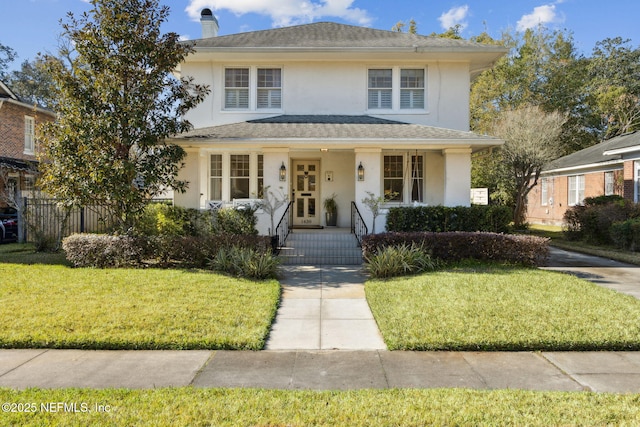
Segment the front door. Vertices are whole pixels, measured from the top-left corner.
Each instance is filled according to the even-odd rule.
[[[307,226],[311,227],[320,225],[319,185],[319,181],[320,164],[319,160],[295,160],[293,163],[293,185],[292,198],[294,202],[294,215],[293,226]]]

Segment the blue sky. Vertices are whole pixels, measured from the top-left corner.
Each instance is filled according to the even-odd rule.
[[[468,38],[485,30],[497,38],[504,29],[522,30],[541,23],[550,28],[567,29],[573,32],[577,47],[584,55],[589,55],[597,41],[618,36],[631,40],[634,47],[640,43],[640,1],[635,0],[448,0],[230,0],[160,0],[171,8],[171,15],[163,30],[176,32],[186,39],[194,39],[200,36],[199,14],[203,7],[211,8],[219,21],[221,35],[317,21],[333,21],[388,30],[398,21],[416,20],[419,34],[439,32],[459,23],[463,28],[462,35]],[[16,70],[22,61],[34,59],[38,52],[56,52],[57,38],[61,28],[59,22],[70,11],[77,15],[91,8],[87,0],[0,0],[0,14],[3,18],[0,28],[0,43],[15,49],[20,57],[10,67]]]

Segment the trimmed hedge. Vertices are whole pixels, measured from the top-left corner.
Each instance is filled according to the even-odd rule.
[[[216,257],[219,251],[224,248],[236,247],[251,249],[264,255],[271,252],[270,236],[240,235],[180,236],[171,235],[146,237],[118,236],[91,234],[73,234],[63,240],[63,248],[67,258],[75,267],[93,267],[98,268],[121,267],[139,267],[149,263],[165,267],[172,266],[199,268],[206,268],[210,260]]]
[[[564,232],[566,237],[570,240],[583,240],[589,243],[596,244],[609,244],[614,243],[615,237],[612,236],[610,230],[614,223],[621,222],[631,219],[640,217],[640,205],[636,204],[617,195],[611,196],[601,196],[590,198],[586,198],[583,205],[573,206],[566,211],[564,217]]]
[[[501,206],[486,206],[475,205],[468,207],[461,206],[455,207],[435,206],[403,207],[393,207],[388,211],[386,227],[389,232],[413,232],[417,231],[432,232],[463,231],[479,231],[501,233],[508,231],[509,224],[512,220],[512,213],[509,207]]]
[[[624,221],[614,223],[610,228],[610,234],[614,244],[619,248],[634,251],[640,251],[640,218],[635,218]]]
[[[368,235],[363,238],[362,246],[365,259],[373,256],[379,251],[390,246],[410,245],[414,244],[422,246],[424,250],[429,252],[432,258],[446,262],[454,262],[469,259],[488,261],[508,262],[532,266],[542,265],[548,256],[549,249],[548,245],[549,239],[535,236],[515,235],[481,232],[445,232],[441,233],[427,232],[420,232],[402,233],[390,232],[378,234]]]
[[[145,246],[142,240],[129,236],[118,236],[98,234],[74,234],[63,239],[62,246],[67,258],[74,266],[79,267],[112,268],[137,266],[141,265]]]

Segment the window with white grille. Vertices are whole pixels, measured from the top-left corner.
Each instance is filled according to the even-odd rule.
[[[568,176],[568,205],[573,206],[581,204],[584,200],[585,184],[585,179],[584,175],[577,175],[573,176]]]
[[[400,88],[400,109],[423,109],[425,104],[424,102],[425,96],[425,69],[401,69]]]
[[[282,70],[277,68],[272,68],[268,69],[257,69],[257,108],[262,109],[279,109],[282,105],[282,97],[281,93],[282,83]]]
[[[613,171],[609,171],[604,173],[604,185],[605,195],[613,195],[615,192],[614,177],[614,173]]]
[[[24,129],[24,154],[34,154],[35,146],[35,119],[29,116],[25,116]]]
[[[368,72],[368,109],[392,109],[392,98],[393,88],[392,69],[370,69]]]
[[[249,109],[249,68],[227,68],[225,71],[225,109]]]

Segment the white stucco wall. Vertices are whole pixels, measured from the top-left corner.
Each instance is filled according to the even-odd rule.
[[[200,177],[199,154],[197,149],[185,149],[187,155],[184,161],[185,165],[180,171],[178,176],[180,180],[184,180],[188,183],[188,187],[186,193],[174,192],[174,203],[179,206],[190,208],[200,208]]]
[[[282,114],[320,114],[369,115],[411,123],[462,130],[469,130],[469,69],[466,63],[415,62],[399,64],[395,63],[346,63],[300,62],[280,63],[276,59],[268,63],[210,63],[198,62],[182,64],[182,76],[193,76],[196,82],[209,85],[211,92],[204,102],[188,113],[187,118],[197,128],[237,122]],[[231,111],[223,109],[224,89],[224,67],[250,67],[253,84],[250,96],[255,97],[255,76],[257,67],[282,67],[282,110],[257,110]],[[426,68],[427,98],[424,110],[399,110],[399,69],[404,68],[422,68]],[[367,71],[371,68],[394,68],[394,110],[367,110]]]

